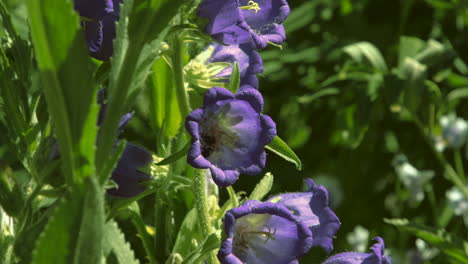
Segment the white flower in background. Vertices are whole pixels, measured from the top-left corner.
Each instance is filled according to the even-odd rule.
[[[412,165],[408,162],[405,156],[401,155],[396,157],[393,163],[397,174],[400,180],[403,184],[410,192],[410,201],[418,203],[422,201],[425,196],[423,188],[434,176],[434,171],[421,171],[417,169]]]
[[[419,238],[415,240],[415,243],[416,247],[422,258],[426,261],[428,261],[432,259],[439,254],[439,250],[436,248],[431,247],[423,240]]]
[[[14,232],[13,225],[13,219],[10,217],[0,208],[0,226],[1,232],[5,235],[9,236],[13,236]]]
[[[442,151],[446,148],[458,148],[462,147],[465,143],[468,135],[468,125],[467,121],[462,118],[459,118],[454,115],[441,116],[440,123],[442,131],[441,136],[436,139],[436,148],[438,151]]]
[[[455,187],[453,187],[445,193],[449,203],[449,205],[453,210],[455,215],[462,216],[464,219],[465,225],[468,226],[468,201],[463,195],[461,191]]]
[[[354,230],[350,233],[348,233],[346,238],[348,243],[350,244],[353,249],[353,251],[362,252],[366,252],[366,251],[368,247],[369,235],[370,235],[369,231],[365,228],[359,225],[354,228]]]
[[[414,248],[408,251],[407,254],[406,259],[407,257],[407,262],[405,263],[417,264],[430,263],[430,261],[440,253],[439,249],[431,247],[423,240],[419,238],[415,240],[415,244],[416,248]]]

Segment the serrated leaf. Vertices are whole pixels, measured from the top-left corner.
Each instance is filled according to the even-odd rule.
[[[302,163],[298,156],[290,148],[282,139],[277,136],[276,136],[269,145],[268,144],[265,148],[271,151],[282,158],[289,162],[293,163],[296,167],[296,169],[301,170],[302,168]]]
[[[95,178],[89,177],[86,180],[86,186],[82,189],[77,189],[68,197],[61,201],[60,205],[56,209],[38,240],[33,255],[33,264],[64,263],[81,263],[85,264],[94,263],[100,263],[102,256],[102,243],[104,219],[103,193]]]
[[[94,174],[94,147],[97,131],[96,125],[97,115],[96,93],[95,88],[91,80],[91,66],[85,40],[79,24],[79,19],[70,1],[56,0],[28,0],[27,4],[33,45],[37,62],[41,77],[41,81],[49,111],[56,126],[55,129],[62,157],[64,173],[74,182],[82,182],[84,177]]]
[[[262,179],[256,186],[250,195],[249,199],[261,201],[269,192],[271,189],[273,185],[274,178],[272,174],[270,173],[266,173],[264,177]]]
[[[468,252],[465,252],[463,249],[468,242],[455,237],[455,235],[448,233],[443,230],[439,230],[416,224],[412,223],[406,219],[383,219],[387,223],[396,226],[400,230],[411,233],[420,238],[424,240],[431,245],[437,247],[453,260],[457,263],[464,264],[468,263]]]
[[[343,49],[352,59],[359,63],[363,63],[365,58],[375,69],[377,69],[382,72],[386,72],[388,68],[382,55],[378,49],[372,44],[368,42],[359,42],[347,46]]]
[[[155,54],[159,52],[162,40],[166,35],[171,25],[171,21],[177,14],[179,8],[183,2],[179,0],[163,1],[159,0],[143,1],[134,2],[136,1],[129,0],[124,2],[119,23],[117,27],[117,37],[115,43],[114,57],[111,63],[111,72],[109,86],[110,94],[107,113],[104,120],[98,142],[96,165],[98,170],[99,177],[101,182],[105,182],[109,176],[102,170],[109,161],[108,157],[112,150],[113,144],[113,137],[117,128],[120,118],[126,109],[130,106],[128,102],[132,102],[141,89],[141,83],[143,83],[146,75],[151,64],[143,55],[148,52]]]
[[[140,262],[135,259],[134,253],[129,244],[125,239],[124,235],[119,228],[114,220],[110,220],[105,226],[103,246],[104,257],[108,257],[112,252],[120,264],[137,264]]]

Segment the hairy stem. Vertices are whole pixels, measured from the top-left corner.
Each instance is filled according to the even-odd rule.
[[[195,198],[195,203],[199,221],[199,223],[203,238],[204,237],[208,237],[213,231],[212,225],[208,211],[207,204],[207,200],[206,175],[205,170],[196,170],[195,174],[195,178],[193,180],[193,190]],[[208,257],[208,264],[214,264],[218,263],[214,253],[212,250]]]

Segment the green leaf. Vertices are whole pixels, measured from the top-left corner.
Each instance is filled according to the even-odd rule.
[[[289,147],[282,139],[277,136],[276,136],[270,144],[265,147],[267,149],[289,162],[293,163],[296,167],[296,169],[300,170],[302,169],[302,165],[301,161],[297,155]]]
[[[102,256],[102,241],[104,226],[104,217],[103,194],[101,189],[95,178],[89,176],[86,180],[86,186],[82,189],[76,189],[66,198],[62,200],[47,224],[45,229],[38,239],[33,255],[33,264],[64,263],[81,263],[85,264],[92,263],[100,263]]]
[[[110,220],[105,226],[104,235],[104,241],[103,247],[104,257],[109,257],[110,253],[114,255],[120,264],[136,264],[140,262],[135,259],[134,253],[129,244],[125,239],[124,235],[119,228],[114,220]]]
[[[468,97],[468,87],[463,87],[461,88],[460,88],[453,90],[449,93],[448,92],[447,99],[449,101],[453,101],[462,99]]]
[[[379,50],[372,44],[368,42],[357,42],[359,43],[352,44],[344,47],[344,51],[354,60],[358,63],[363,63],[366,58],[370,64],[376,69],[382,72],[387,72],[387,66],[383,57]]]
[[[454,58],[454,52],[441,43],[432,39],[427,42],[427,46],[414,57],[415,59],[424,64],[430,66],[434,65],[450,60]]]
[[[186,144],[183,149],[180,150],[161,161],[155,164],[161,166],[170,164],[180,159],[186,155],[190,148],[191,144],[190,142]]]
[[[200,245],[185,258],[183,263],[186,264],[195,264],[199,263],[207,257],[209,252],[218,249],[220,245],[220,241],[219,237],[215,234],[211,234],[205,239],[201,245]]]
[[[85,41],[79,23],[79,19],[70,1],[56,0],[46,0],[40,1],[28,0],[27,4],[33,45],[36,59],[40,72],[42,85],[52,119],[56,125],[55,129],[59,144],[60,152],[63,158],[63,169],[69,180],[76,182],[82,182],[84,177],[94,174],[94,150],[97,130],[96,126],[97,116],[96,91],[91,79],[92,75],[92,65],[89,59]]]
[[[298,7],[293,9],[284,24],[287,32],[290,34],[295,31],[301,28],[309,25],[315,17],[314,12],[315,7],[319,4],[319,2],[313,1],[307,1]]]
[[[403,79],[405,79],[404,86],[404,104],[411,112],[416,113],[421,105],[423,96],[425,91],[425,86],[424,82],[426,78],[426,73],[427,67],[416,60],[411,58],[406,58],[403,64],[400,68],[400,73]]]
[[[256,186],[250,195],[249,199],[261,201],[269,192],[271,189],[273,185],[274,178],[272,174],[270,173],[266,173],[264,177],[262,179]]]
[[[339,89],[337,88],[324,88],[326,89],[322,89],[312,94],[305,95],[298,98],[298,101],[299,103],[308,104],[322,97],[328,96],[335,95],[339,94]]]
[[[400,37],[399,50],[399,64],[402,65],[406,57],[412,58],[416,57],[417,54],[424,48],[425,44],[425,42],[419,38],[406,36],[402,36]]]
[[[416,224],[412,223],[406,219],[383,219],[387,223],[396,226],[399,230],[411,233],[420,238],[424,240],[428,243],[438,248],[442,251],[453,260],[457,263],[464,264],[468,263],[468,253],[462,249],[467,248],[468,242],[455,237],[454,235],[447,232],[443,230],[439,230]]]
[[[96,163],[100,180],[101,182],[105,182],[109,175],[104,173],[103,169],[109,161],[109,155],[112,151],[113,143],[113,139],[121,116],[130,105],[125,102],[132,102],[141,89],[141,85],[149,72],[148,69],[151,61],[143,57],[151,51],[152,56],[159,52],[162,40],[169,31],[171,21],[177,14],[179,8],[183,2],[179,0],[174,1],[163,0],[139,1],[137,2],[130,0],[124,2],[119,23],[117,27],[117,38],[115,42],[114,57],[111,63],[111,73],[109,83],[110,94],[107,112],[99,136]]]
[[[188,255],[192,251],[193,247],[193,243],[192,241],[193,237],[197,232],[198,219],[196,209],[192,208],[187,214],[184,219],[179,230],[172,252],[173,254],[177,253],[184,257]]]
[[[236,93],[240,85],[240,72],[239,65],[237,61],[235,61],[232,67],[232,73],[229,80],[228,90],[232,92],[232,93]]]

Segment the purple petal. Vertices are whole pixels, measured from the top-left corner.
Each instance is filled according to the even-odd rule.
[[[254,89],[243,89],[238,91],[235,95],[236,99],[243,100],[249,102],[252,107],[257,113],[261,113],[263,110],[263,104],[264,104],[262,95],[261,94],[258,90]]]
[[[238,44],[250,41],[249,26],[242,20],[242,16],[240,11],[238,8],[239,4],[237,0],[224,1],[214,0],[204,0],[199,4],[197,11],[198,16],[208,19],[208,23],[205,28],[205,31],[218,41],[227,44]]]
[[[310,249],[312,242],[312,235],[309,229],[302,223],[297,221],[287,208],[277,204],[267,202],[263,203],[251,200],[246,202],[241,206],[227,211],[224,220],[224,226],[227,237],[222,243],[221,247],[218,253],[218,257],[221,263],[254,263],[258,264],[277,263],[294,263],[298,257],[303,255]],[[269,238],[263,235],[258,234],[259,231],[270,234]]]
[[[75,10],[77,10],[80,16],[89,18],[94,19],[100,19],[107,14],[113,12],[113,1],[111,0],[75,0],[75,6],[74,4]]]
[[[111,179],[117,183],[118,188],[115,188],[107,190],[108,194],[120,197],[132,197],[137,195],[144,191],[147,188],[140,182],[151,179],[150,175],[138,171],[139,169],[145,167],[153,161],[151,154],[144,149],[135,145],[128,143],[112,174]]]
[[[289,193],[276,196],[269,199],[269,201],[273,201],[281,199],[277,202],[291,210],[298,220],[303,222],[311,229],[313,236],[313,246],[320,246],[329,253],[333,248],[333,238],[341,225],[338,218],[329,207],[328,196],[328,192],[323,186],[315,185],[311,179],[306,182],[310,185],[309,191],[302,193]]]
[[[384,255],[384,250],[385,246],[383,240],[379,236],[374,239],[377,243],[372,246],[373,253],[369,253],[349,252],[341,253],[331,257],[321,264],[391,264],[391,259]]]

